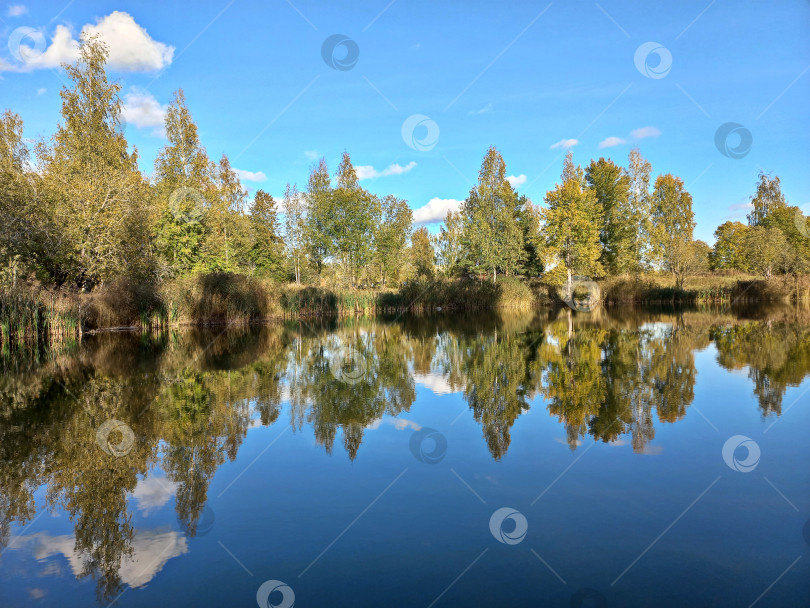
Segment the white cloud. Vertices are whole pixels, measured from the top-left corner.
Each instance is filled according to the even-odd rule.
[[[404,166],[394,163],[381,171],[376,171],[372,165],[354,167],[359,180],[395,175],[406,173],[416,167],[417,163],[413,161]]]
[[[42,52],[37,54],[34,50],[26,54],[26,61],[19,71],[27,71],[35,69],[52,68],[59,67],[62,63],[75,61],[78,56],[79,43],[74,39],[70,30],[65,25],[58,25],[51,40],[51,44]],[[30,39],[35,39],[32,35]]]
[[[45,88],[39,88],[37,91],[37,95],[41,96],[47,92],[47,89]]]
[[[317,151],[315,150],[305,150],[304,153],[308,160],[314,161],[318,159],[319,155]]]
[[[550,149],[556,149],[560,148],[565,149],[569,149],[573,147],[580,142],[576,139],[563,139],[552,145],[551,144]]]
[[[416,430],[420,430],[422,427],[416,422],[401,418],[386,417],[384,418],[380,418],[373,421],[365,427],[366,429],[375,430],[379,429],[384,423],[392,426],[397,430],[405,430],[409,429]]]
[[[122,582],[132,587],[140,587],[146,585],[161,570],[168,560],[188,552],[188,546],[186,538],[176,531],[159,532],[155,530],[135,530],[131,545],[132,554],[122,556],[118,570]],[[54,555],[61,554],[66,558],[75,577],[80,578],[85,570],[85,563],[89,556],[85,553],[77,552],[75,548],[76,541],[72,535],[51,536],[46,533],[36,533],[31,535],[15,537],[9,545],[9,549],[21,550],[28,547],[36,560],[41,562]]]
[[[125,12],[116,11],[100,19],[95,25],[87,24],[82,28],[81,37],[97,35],[105,42],[109,51],[108,67],[113,70],[134,72],[155,71],[162,69],[171,63],[176,48],[153,40],[144,28],[136,23],[133,17]],[[34,69],[55,68],[66,62],[70,63],[75,61],[79,54],[79,43],[69,28],[63,25],[57,25],[50,45],[41,52],[29,57],[23,65],[14,69],[21,71],[29,71]],[[26,44],[31,45],[29,39]]]
[[[127,123],[139,128],[151,128],[154,135],[162,136],[164,132],[164,122],[168,106],[160,104],[154,96],[147,92],[133,88],[124,96],[122,112],[122,117]]]
[[[424,206],[414,210],[413,219],[415,224],[439,223],[444,221],[449,211],[457,211],[463,202],[455,199],[447,199],[433,198]]]
[[[612,136],[605,139],[598,144],[598,148],[601,149],[606,148],[613,147],[627,143],[626,140],[619,137]]]
[[[27,13],[28,11],[27,7],[23,5],[10,5],[7,13],[9,17],[16,17],[21,16]]]
[[[489,103],[481,108],[477,110],[471,110],[468,112],[468,116],[479,115],[491,112],[493,108],[493,103]]]
[[[446,376],[431,372],[426,374],[414,373],[413,376],[415,383],[425,387],[438,396],[460,392],[464,389],[464,384],[451,384],[448,380]]]
[[[103,18],[95,26],[85,25],[82,31],[82,35],[88,35],[99,34],[109,47],[109,64],[111,68],[126,71],[156,71],[171,64],[175,48],[153,40],[144,28],[136,23],[133,17],[125,12],[116,11]]]
[[[631,137],[637,139],[641,139],[651,137],[656,137],[661,135],[661,131],[657,128],[652,126],[645,126],[631,131]]]
[[[235,174],[236,173],[240,180],[244,181],[257,182],[262,182],[267,180],[266,174],[260,171],[254,172],[238,169],[234,169]]]
[[[514,189],[515,188],[526,183],[528,177],[524,174],[521,174],[517,176],[508,176],[506,179]]]
[[[152,476],[144,479],[139,479],[138,483],[132,495],[136,502],[138,510],[146,517],[150,511],[158,509],[165,505],[176,493],[176,484],[163,477]]]

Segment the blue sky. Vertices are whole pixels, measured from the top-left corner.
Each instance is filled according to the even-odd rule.
[[[406,198],[421,220],[434,219],[467,195],[489,144],[500,148],[519,191],[539,204],[558,178],[567,145],[579,164],[604,155],[624,165],[630,148],[636,144],[652,163],[654,175],[670,172],[683,178],[693,196],[697,222],[696,237],[711,241],[714,228],[727,219],[743,219],[760,169],[780,175],[788,201],[810,213],[810,114],[810,3],[803,0],[777,0],[766,4],[718,0],[671,2],[445,2],[405,0],[360,1],[345,5],[305,0],[198,0],[194,2],[18,1],[0,6],[0,82],[0,108],[10,108],[24,117],[27,137],[52,134],[58,117],[64,73],[53,65],[75,53],[74,41],[85,26],[110,38],[112,76],[120,81],[128,108],[127,138],[140,149],[143,170],[150,172],[162,141],[158,124],[174,90],[182,86],[211,158],[227,153],[252,191],[260,187],[279,197],[288,181],[304,185],[314,158],[324,155],[333,171],[343,151],[347,149],[370,191]],[[725,140],[731,158],[714,145],[717,129],[729,121],[740,124]],[[330,53],[323,42],[337,33],[349,38]],[[734,153],[747,132],[751,135],[751,148]],[[36,51],[19,50],[20,42]]]

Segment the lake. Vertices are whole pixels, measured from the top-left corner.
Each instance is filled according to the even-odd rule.
[[[593,606],[810,606],[810,314],[790,308],[750,310],[536,311],[314,321],[148,334],[104,333],[49,348],[6,347],[0,389],[0,605],[5,606],[417,606]]]

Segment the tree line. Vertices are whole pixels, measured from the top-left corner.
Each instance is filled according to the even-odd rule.
[[[0,280],[5,286],[33,278],[43,283],[88,289],[121,278],[158,282],[195,273],[231,272],[299,283],[370,287],[398,286],[402,281],[438,275],[490,277],[495,282],[499,275],[543,276],[547,283],[559,285],[577,275],[599,277],[659,271],[671,272],[679,288],[688,274],[711,269],[738,270],[765,275],[807,271],[810,253],[805,216],[785,201],[778,178],[761,173],[747,224],[727,222],[717,228],[714,248],[694,238],[692,199],[681,178],[667,173],[652,179],[652,165],[634,148],[625,168],[606,158],[591,161],[583,170],[568,152],[559,182],[545,196],[545,206],[536,205],[510,185],[502,155],[493,146],[486,152],[477,181],[457,211],[449,213],[436,236],[423,227],[416,229],[408,202],[393,195],[378,196],[362,188],[347,151],[332,175],[324,158],[312,168],[304,189],[288,184],[280,202],[261,189],[250,199],[227,155],[214,162],[208,156],[182,90],[177,90],[165,116],[166,143],[158,153],[151,177],[141,173],[137,148],[131,150],[124,134],[120,86],[106,75],[107,48],[96,38],[83,39],[79,60],[65,68],[72,85],[62,88],[61,120],[54,135],[28,146],[20,117],[8,109],[0,118],[0,211],[5,219],[0,227]]]

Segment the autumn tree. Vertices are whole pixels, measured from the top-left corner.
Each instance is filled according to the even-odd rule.
[[[549,265],[556,265],[550,279],[559,284],[566,282],[570,287],[574,274],[597,276],[603,271],[599,259],[602,249],[599,230],[602,220],[602,210],[594,191],[586,186],[582,169],[574,164],[570,150],[565,158],[561,181],[555,188],[547,193],[545,199],[547,206],[543,211],[546,242],[545,249]]]
[[[714,231],[715,242],[710,255],[711,269],[724,270],[734,269],[742,271],[745,267],[745,240],[749,227],[740,222],[725,221]]]
[[[120,85],[109,81],[105,69],[108,53],[107,47],[97,37],[82,38],[77,63],[64,66],[72,85],[61,89],[62,119],[50,145],[42,143],[37,150],[41,173],[50,199],[53,222],[60,227],[60,239],[50,245],[58,250],[61,275],[75,284],[86,288],[125,275],[145,276],[149,259],[149,190],[137,166],[137,153],[128,153],[127,143],[120,130],[122,102],[119,97]]]
[[[51,238],[53,231],[49,230],[47,217],[38,199],[40,178],[32,169],[29,163],[29,150],[23,138],[23,122],[19,115],[8,110],[0,116],[0,215],[4,218],[0,225],[0,267],[6,269],[7,276],[3,277],[14,287],[20,271],[43,269],[43,264],[49,257],[44,246]]]
[[[755,195],[751,197],[752,210],[748,215],[748,221],[750,226],[755,226],[762,225],[773,211],[786,207],[786,201],[784,196],[781,191],[780,178],[776,176],[772,178],[764,172],[760,172]]]
[[[694,253],[692,242],[695,223],[691,195],[685,190],[683,180],[670,174],[660,176],[656,179],[651,202],[651,247],[656,259],[664,269],[672,273],[676,281],[676,288],[682,289],[685,276],[689,271],[692,264]]]
[[[747,265],[750,270],[764,276],[768,280],[790,258],[793,252],[783,232],[778,228],[767,228],[763,226],[755,225],[750,228],[746,235],[745,246]]]
[[[629,180],[629,202],[628,206],[630,221],[634,231],[627,254],[625,271],[639,273],[648,267],[651,255],[651,201],[650,185],[652,168],[650,163],[641,155],[640,150],[636,148],[630,151],[627,173]]]
[[[417,276],[421,278],[432,278],[434,273],[435,253],[429,232],[424,226],[416,230],[411,237],[411,255],[412,263],[416,271]]]

